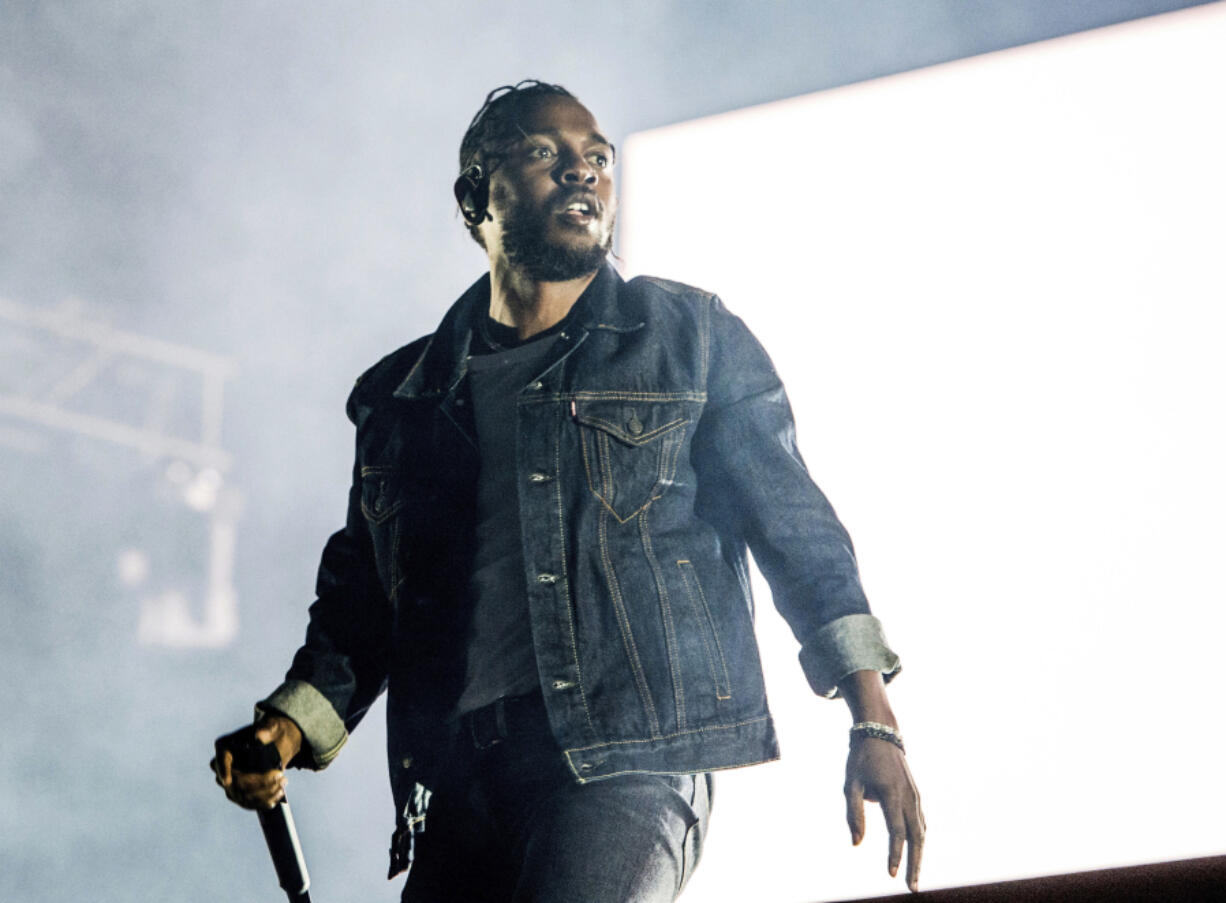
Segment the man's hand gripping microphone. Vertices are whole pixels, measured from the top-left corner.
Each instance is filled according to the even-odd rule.
[[[280,886],[284,889],[291,903],[311,903],[308,892],[310,880],[287,798],[283,797],[273,808],[257,810],[259,821],[272,858]],[[222,757],[223,750],[228,750],[233,758],[233,769],[253,774],[277,770],[283,766],[276,745],[262,743],[255,736],[255,726],[250,726],[217,739],[215,745],[218,762]]]

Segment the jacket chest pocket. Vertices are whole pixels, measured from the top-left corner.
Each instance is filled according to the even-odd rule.
[[[574,402],[574,420],[579,424],[582,457],[589,489],[620,522],[628,521],[665,493],[672,483],[680,451],[691,419],[684,404],[676,402],[603,400]]]
[[[398,482],[395,469],[389,466],[363,466],[360,471],[361,481],[361,508],[368,522],[373,526],[381,525],[397,513],[404,502],[398,491]]]
[[[397,469],[389,466],[363,466],[360,472],[360,506],[367,523],[379,576],[389,598],[394,598],[398,588],[399,576],[398,558],[399,535],[398,522],[395,518],[403,506],[404,500]]]

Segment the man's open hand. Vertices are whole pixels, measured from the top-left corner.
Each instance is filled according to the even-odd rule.
[[[907,848],[906,882],[911,891],[917,891],[925,828],[919,793],[902,751],[888,741],[871,737],[860,737],[853,742],[848,756],[844,791],[847,805],[847,818],[853,844],[859,844],[865,835],[864,800],[880,803],[889,834],[888,870],[891,876],[897,875],[905,841]]]

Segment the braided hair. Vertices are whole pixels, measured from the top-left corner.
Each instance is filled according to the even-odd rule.
[[[462,139],[459,151],[459,163],[461,174],[466,173],[475,165],[480,166],[486,180],[501,161],[507,149],[523,136],[518,122],[540,99],[560,96],[575,99],[573,94],[560,85],[548,83],[535,79],[525,79],[513,85],[505,85],[490,91],[481,107],[473,117]],[[469,232],[480,245],[479,224],[469,224]]]

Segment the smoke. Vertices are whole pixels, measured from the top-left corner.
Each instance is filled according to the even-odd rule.
[[[251,701],[277,684],[302,633],[320,544],[343,517],[352,436],[341,407],[355,376],[383,354],[431,329],[447,306],[484,268],[453,207],[454,156],[467,122],[489,88],[531,76],[565,84],[592,109],[612,136],[1180,6],[1170,0],[954,3],[924,0],[691,4],[640,0],[611,4],[401,2],[299,4],[229,0],[206,4],[5,0],[0,7],[0,299],[17,311],[0,325],[0,501],[0,712],[11,731],[0,765],[0,898],[39,903],[75,896],[87,882],[94,900],[239,898],[273,882],[252,821],[226,807],[204,771],[213,737],[248,717]],[[376,715],[326,776],[296,780],[295,805],[321,899],[394,897],[380,875],[391,817]],[[188,625],[205,625],[220,581],[232,580],[239,632],[229,645],[171,646],[143,643],[140,626],[149,606]],[[803,157],[804,148],[763,147],[758,168],[726,177],[764,180]],[[158,447],[114,436],[171,438],[214,450],[225,465]],[[53,331],[52,321],[135,338],[111,349]],[[187,361],[199,352],[225,373],[219,395]],[[228,573],[214,557],[233,540]],[[212,404],[221,430],[206,436]]]

